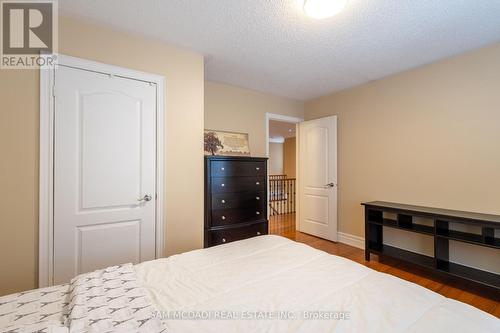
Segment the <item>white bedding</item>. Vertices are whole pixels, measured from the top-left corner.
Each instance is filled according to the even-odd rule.
[[[148,296],[147,291],[140,287],[132,264],[124,264],[80,275],[76,277],[68,284],[28,291],[0,297],[0,333],[7,333],[87,333],[122,333],[126,332],[143,333],[156,333],[165,332],[165,328],[155,314],[155,309]]]
[[[471,306],[449,299],[417,285],[386,274],[380,273],[349,260],[323,252],[278,236],[261,236],[242,241],[190,252],[164,259],[143,263],[135,266],[138,279],[150,295],[153,303],[159,311],[169,332],[380,332],[500,332],[500,320]],[[309,320],[305,315],[319,315],[337,318],[328,320]],[[180,317],[187,318],[200,317],[209,319],[171,319]],[[256,316],[269,319],[255,321]],[[277,320],[278,313],[283,316]]]

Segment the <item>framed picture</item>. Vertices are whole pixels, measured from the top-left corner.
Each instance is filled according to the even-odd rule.
[[[249,137],[248,133],[240,133],[212,130],[205,130],[204,135],[204,145],[205,155],[213,155],[236,156],[250,156],[249,141]]]

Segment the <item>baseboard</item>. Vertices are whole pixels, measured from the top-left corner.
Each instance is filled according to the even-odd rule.
[[[353,246],[364,250],[365,248],[365,239],[362,237],[357,236],[341,232],[338,232],[338,242]]]

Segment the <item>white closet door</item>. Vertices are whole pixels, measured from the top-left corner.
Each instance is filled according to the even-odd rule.
[[[54,231],[54,284],[64,283],[79,274],[112,265],[130,262],[137,263],[155,258],[155,187],[156,121],[155,117],[156,93],[155,86],[148,83],[69,67],[60,66],[56,71],[55,92]]]

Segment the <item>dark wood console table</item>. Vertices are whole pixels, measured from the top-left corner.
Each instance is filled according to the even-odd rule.
[[[500,275],[455,263],[449,261],[449,240],[463,242],[479,246],[500,249],[500,238],[495,235],[495,230],[500,230],[500,216],[435,208],[417,206],[386,202],[375,201],[361,204],[365,206],[365,259],[369,261],[371,253],[395,258],[405,261],[436,271],[479,283],[495,289],[500,290]],[[428,256],[387,245],[383,243],[383,227],[387,227],[427,235],[434,238],[434,256]],[[451,223],[479,227],[480,233],[473,233],[455,230],[449,227]],[[415,223],[415,218],[424,218],[432,223],[420,224]],[[500,262],[500,252],[491,259]],[[390,218],[385,217],[390,214]]]

